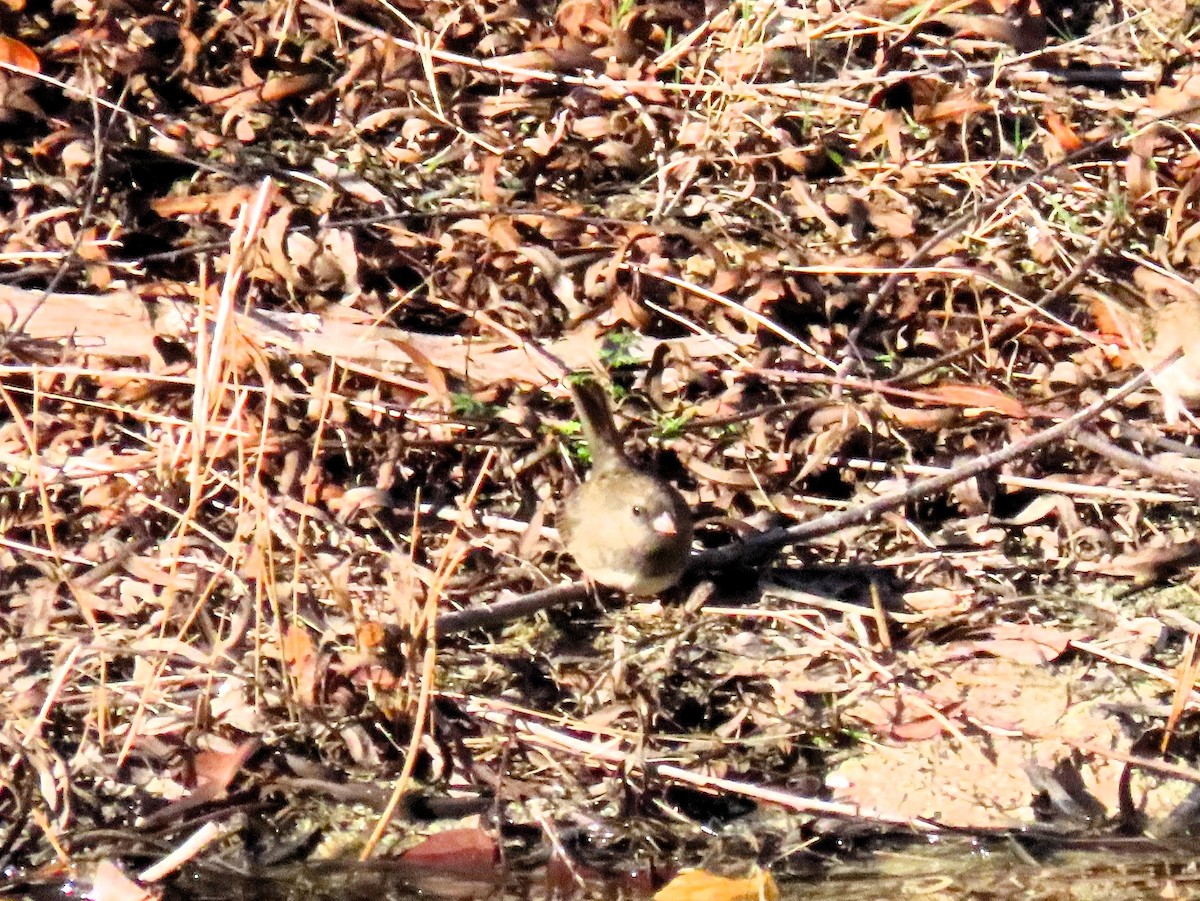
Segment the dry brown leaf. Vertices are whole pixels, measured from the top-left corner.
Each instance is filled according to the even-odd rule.
[[[1073,500],[1065,495],[1049,493],[1039,495],[1017,513],[1003,522],[1007,524],[1023,526],[1037,522],[1053,514],[1059,519],[1070,524],[1078,524],[1078,518],[1075,513]]]
[[[862,425],[853,417],[839,417],[836,421],[826,426],[807,438],[800,446],[804,461],[796,477],[799,480],[828,465],[830,458],[841,450],[849,439],[860,431]]]
[[[1084,142],[1075,132],[1061,115],[1050,109],[1046,109],[1044,113],[1044,119],[1046,127],[1058,145],[1059,151],[1059,156],[1075,152],[1083,146]]]
[[[289,673],[295,683],[297,695],[301,702],[309,706],[315,704],[317,652],[311,638],[303,626],[291,624],[287,628],[284,635],[282,646],[283,659]]]
[[[387,492],[373,486],[361,486],[341,492],[336,496],[327,495],[322,498],[326,506],[339,522],[348,522],[359,513],[387,508],[391,506],[391,501]]]
[[[957,701],[938,699],[928,696],[893,697],[881,695],[873,698],[863,698],[846,713],[856,719],[871,726],[894,741],[923,741],[942,734],[946,731],[947,720],[954,716],[959,706]]]
[[[947,408],[937,409],[928,409],[908,408],[884,403],[883,407],[888,416],[904,427],[935,431],[952,425],[961,418],[961,413],[956,409]]]
[[[367,360],[377,367],[414,363],[411,351],[420,354],[431,366],[462,377],[469,373],[473,384],[480,387],[518,382],[541,386],[562,377],[561,369],[543,354],[507,341],[467,340],[451,335],[434,335],[380,326],[374,318],[350,307],[338,306],[325,310],[321,316],[260,311],[254,317],[238,314],[239,329],[263,346],[281,347],[298,354],[312,353],[347,361]],[[722,339],[700,336],[662,342],[646,339],[628,348],[634,359],[649,360],[658,344],[676,347],[693,360],[728,354],[734,347]],[[570,369],[587,368],[593,363],[598,342],[594,331],[577,330],[545,348]],[[5,290],[0,286],[0,310]],[[426,391],[430,388],[417,385],[413,388]]]
[[[961,124],[974,115],[992,109],[992,105],[981,100],[976,89],[954,91],[931,106],[914,110],[914,118],[924,124],[935,124],[948,123]]]
[[[836,800],[854,803],[894,816],[935,818],[942,822],[1011,828],[1014,822],[1032,818],[1033,793],[1021,767],[1031,759],[1050,765],[1074,744],[1082,742],[1098,747],[1128,747],[1121,718],[1112,714],[1113,695],[1091,696],[1082,688],[1094,661],[1030,666],[992,657],[974,656],[941,676],[939,697],[964,699],[953,720],[988,730],[985,745],[963,740],[964,731],[946,732],[926,741],[876,746],[871,754],[847,761],[827,778]],[[1089,763],[1089,789],[1111,809],[1117,808],[1123,764],[1102,754]],[[1118,693],[1137,704],[1139,688],[1132,685]],[[927,659],[926,667],[938,666]]]
[[[750,877],[739,879],[720,876],[704,870],[692,870],[681,873],[655,894],[654,901],[778,901],[780,894],[772,875],[766,870],[756,870]]]
[[[0,285],[0,327],[9,328],[33,314],[26,326],[26,334],[33,338],[59,341],[82,356],[120,357],[158,359],[158,353],[154,346],[155,331],[144,303],[132,293],[114,292],[98,295],[52,294]]]
[[[566,0],[558,6],[555,16],[556,25],[566,34],[579,39],[587,39],[607,35],[611,32],[610,14],[606,5],[594,0]]]
[[[871,211],[870,221],[879,231],[891,238],[906,238],[912,236],[916,230],[913,216],[909,213],[898,210]]]
[[[491,872],[499,861],[499,849],[496,841],[491,834],[479,827],[463,827],[443,830],[427,837],[419,844],[403,852],[399,857],[405,863],[442,872],[463,873]]]
[[[227,750],[205,750],[195,756],[193,764],[196,780],[196,786],[189,795],[190,799],[218,800],[226,797],[229,787],[248,759],[262,745],[258,738],[251,738]]]
[[[219,109],[226,109],[239,106],[243,107],[251,105],[257,100],[257,93],[242,86],[216,85],[212,86],[193,83],[189,83],[187,87],[190,93],[203,104],[211,105]]]
[[[1028,14],[1019,18],[996,15],[980,15],[948,12],[937,16],[937,20],[956,29],[963,35],[979,37],[1008,44],[1021,53],[1031,52],[1045,46],[1047,27],[1044,17]]]
[[[1200,73],[1193,72],[1164,83],[1145,100],[1147,112],[1152,112],[1156,115],[1182,111],[1192,106],[1200,96]]]
[[[241,208],[252,201],[257,190],[256,187],[241,185],[222,192],[157,198],[149,204],[154,211],[165,218],[181,215],[197,215],[207,212],[216,212],[223,222],[234,222]]]
[[[1158,187],[1157,164],[1154,159],[1156,154],[1165,141],[1161,136],[1157,127],[1151,126],[1133,137],[1128,143],[1128,153],[1124,165],[1126,186],[1131,199],[1137,201],[1151,197]]]
[[[723,485],[743,489],[753,488],[760,483],[752,474],[744,469],[736,470],[728,470],[715,466],[695,457],[691,457],[684,462],[688,469],[693,472],[704,482],[717,485]]]
[[[291,286],[297,286],[291,253],[285,250],[285,242],[289,239],[292,213],[294,209],[292,205],[284,202],[267,219],[259,233],[259,244],[266,253],[272,270],[285,278]]]
[[[125,875],[117,865],[108,860],[102,860],[97,864],[92,880],[92,886],[86,893],[86,897],[92,901],[149,901],[158,896]]]
[[[1172,425],[1178,423],[1184,410],[1200,403],[1200,298],[1173,301],[1150,313],[1143,319],[1144,331],[1140,334],[1134,332],[1131,336],[1130,354],[1137,363],[1148,369],[1157,366],[1178,350],[1182,350],[1182,357],[1153,378],[1152,383],[1162,396],[1165,420]],[[1135,317],[1130,319],[1131,329],[1139,318]]]
[[[80,504],[84,509],[99,510],[108,509],[116,505],[117,501],[124,498],[128,492],[128,486],[114,480],[103,480],[81,487]]]
[[[945,587],[935,587],[904,592],[904,604],[906,609],[934,617],[946,618],[954,614],[965,612],[971,605],[973,598],[973,591],[965,588],[956,589]]]
[[[617,289],[611,296],[608,312],[602,321],[607,325],[614,325],[624,323],[639,331],[644,330],[651,320],[648,311],[639,303],[625,289]]]
[[[324,83],[324,77],[316,74],[299,74],[295,75],[269,77],[261,86],[261,96],[264,101],[271,102],[302,94],[308,93]]]
[[[326,229],[320,235],[320,251],[312,263],[312,271],[319,285],[338,286],[344,294],[343,303],[348,303],[357,298],[361,291],[358,263],[359,256],[352,233],[345,229]]]
[[[15,74],[6,70],[0,70],[0,123],[12,119],[14,113],[24,112],[36,117],[43,116],[42,109],[31,93],[36,84],[34,78],[20,74]]]
[[[1066,652],[1072,642],[1084,638],[1086,633],[1078,630],[1065,631],[1042,625],[1014,623],[998,623],[989,630],[992,637],[983,640],[958,643],[955,647],[961,647],[1020,663],[1031,665],[1040,665],[1057,660]]]
[[[157,558],[134,555],[125,561],[125,568],[129,574],[149,584],[185,593],[195,591],[197,587],[197,574],[193,571],[183,571],[178,568],[173,568]]]
[[[1015,398],[989,386],[946,384],[925,389],[924,393],[932,395],[948,403],[962,408],[965,415],[977,415],[984,412],[994,412],[1018,419],[1028,418],[1028,411],[1020,401]]]
[[[34,74],[41,72],[40,61],[36,53],[24,43],[11,37],[0,35],[0,63]]]
[[[684,124],[679,130],[676,136],[677,144],[688,147],[698,147],[703,145],[708,139],[712,130],[711,123],[701,120],[694,120]],[[788,166],[785,156],[789,151],[785,150],[780,153],[781,161]]]
[[[887,146],[890,161],[896,164],[903,164],[906,159],[903,146],[904,120],[897,110],[868,109],[863,113],[861,121],[863,136],[856,149],[860,157],[869,157],[881,146]]]
[[[1129,337],[1137,327],[1131,315],[1117,306],[1108,299],[1089,292],[1089,307],[1093,321],[1101,339],[1110,344],[1116,344],[1123,348],[1128,348],[1130,344]]]

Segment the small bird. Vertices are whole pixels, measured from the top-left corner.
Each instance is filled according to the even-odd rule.
[[[624,453],[603,387],[594,381],[572,382],[572,392],[592,459],[592,469],[582,484],[566,499],[558,527],[567,549],[585,575],[597,583],[638,595],[653,595],[675,584],[686,568],[692,540],[693,517],[683,497],[669,484],[638,469]]]

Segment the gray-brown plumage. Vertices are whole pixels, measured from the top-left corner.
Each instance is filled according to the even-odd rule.
[[[572,383],[572,392],[591,454],[592,468],[584,482],[565,500],[559,524],[560,533],[567,548],[584,574],[598,583],[639,595],[653,595],[675,584],[686,569],[693,531],[692,515],[680,493],[671,485],[636,468],[624,453],[603,387],[594,382]]]

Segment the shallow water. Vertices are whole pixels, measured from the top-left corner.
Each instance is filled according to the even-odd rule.
[[[806,878],[778,877],[782,901],[873,901],[880,899],[1021,899],[1025,901],[1091,901],[1122,901],[1200,898],[1200,847],[1153,853],[1127,850],[1119,843],[1098,850],[1053,852],[1037,860],[1027,848],[1010,841],[985,847],[956,840],[878,851],[850,860],[829,862],[818,876]],[[164,897],[207,901],[346,901],[420,898],[427,899],[495,899],[499,901],[539,901],[550,898],[633,899],[653,897],[650,889],[592,879],[552,888],[544,872],[500,880],[419,876],[384,865],[364,869],[359,867],[301,870],[262,879],[191,877],[177,881]]]
[[[885,898],[960,899],[1022,899],[1036,901],[1056,899],[1122,901],[1138,899],[1200,898],[1200,855],[1195,852],[1164,854],[1126,853],[1119,850],[1058,852],[1038,861],[1016,845],[1005,848],[975,849],[964,855],[960,849],[928,849],[879,852],[867,860],[831,866],[822,879],[804,884],[781,885],[781,896],[790,899],[854,901]]]

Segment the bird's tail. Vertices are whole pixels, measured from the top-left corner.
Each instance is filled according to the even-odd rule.
[[[621,439],[613,418],[605,389],[594,380],[572,381],[571,389],[575,405],[580,416],[584,435],[591,453],[593,465],[624,459],[624,455],[621,449]]]

